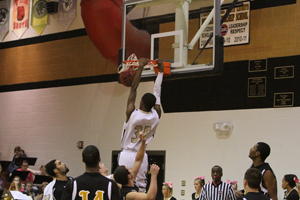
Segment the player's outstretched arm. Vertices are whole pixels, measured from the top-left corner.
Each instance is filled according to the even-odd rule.
[[[135,103],[137,91],[138,86],[140,82],[141,76],[144,66],[148,63],[147,59],[143,58],[140,58],[139,61],[139,66],[132,83],[130,92],[127,103],[127,108],[126,113],[127,119],[126,117],[126,122],[128,121],[132,112],[134,111],[135,107]]]
[[[163,72],[164,70],[163,61],[162,59],[158,59],[157,61],[159,68],[159,72],[154,85],[154,89],[153,93],[156,98],[156,102],[154,106],[154,108],[157,112],[159,116],[159,119],[161,116],[161,109],[160,104],[161,104],[160,100],[161,92],[161,86],[163,78]]]
[[[143,161],[145,153],[146,143],[146,138],[144,133],[143,132],[139,132],[139,137],[141,141],[141,145],[137,153],[134,164],[133,165],[132,169],[131,169],[134,175],[135,176],[131,178],[133,179],[134,181],[136,177]]]
[[[151,176],[150,186],[148,191],[146,194],[144,193],[131,192],[126,195],[126,200],[153,200],[156,198],[157,190],[157,177],[160,168],[156,164],[152,164],[150,168]]]

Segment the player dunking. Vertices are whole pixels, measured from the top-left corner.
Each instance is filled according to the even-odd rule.
[[[144,94],[140,102],[139,109],[135,109],[135,102],[137,93],[137,89],[140,81],[142,72],[144,67],[148,62],[146,58],[139,58],[139,66],[132,83],[130,93],[128,98],[126,114],[126,120],[124,124],[123,129],[121,141],[121,146],[122,150],[119,156],[118,164],[123,165],[130,169],[133,167],[134,161],[138,150],[141,144],[139,137],[139,132],[143,131],[147,139],[145,144],[147,144],[153,139],[156,129],[158,125],[161,114],[160,101],[161,85],[163,78],[163,63],[161,59],[158,59],[157,61],[159,68],[159,72],[155,82],[154,89],[154,94],[148,93]],[[147,154],[145,154],[142,165],[136,178],[136,185],[139,187],[140,191],[145,192],[147,181],[146,175],[148,168],[148,158]]]

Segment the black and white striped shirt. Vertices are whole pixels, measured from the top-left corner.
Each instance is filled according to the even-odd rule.
[[[235,200],[235,194],[233,189],[230,184],[226,183],[221,181],[217,186],[214,186],[213,183],[209,183],[203,186],[203,187],[200,194],[200,200]]]

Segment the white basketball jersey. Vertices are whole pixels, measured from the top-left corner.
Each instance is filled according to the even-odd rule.
[[[151,109],[151,113],[144,113],[137,109],[135,109],[131,114],[131,115],[127,123],[126,122],[124,123],[122,135],[121,140],[121,145],[122,149],[127,149],[135,151],[139,151],[138,150],[141,144],[140,141],[139,136],[139,132],[141,131],[145,133],[147,138],[146,143],[147,144],[153,139],[157,126],[159,122],[159,118],[158,114],[155,109]]]

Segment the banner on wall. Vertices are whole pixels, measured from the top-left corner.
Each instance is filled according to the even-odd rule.
[[[31,21],[31,25],[38,35],[42,35],[41,34],[44,30],[48,24],[48,15],[46,5],[47,1],[45,0],[33,0],[32,9]]]
[[[7,34],[9,30],[9,23],[10,13],[9,14],[10,7],[10,0],[2,0],[4,1],[0,1],[0,41],[3,41],[4,38]]]
[[[69,30],[68,29],[76,17],[77,13],[77,0],[59,0],[58,5],[58,20],[61,25],[62,25],[65,30]]]
[[[222,25],[220,30],[221,34],[224,38],[224,46],[236,45],[249,43],[249,30],[250,6],[250,2],[243,2],[244,5],[240,7],[235,8],[231,11],[229,15],[225,21]],[[199,48],[203,48],[210,36],[213,31],[213,19],[205,29],[201,35],[200,38],[199,44]],[[200,16],[200,26],[202,25],[209,14],[210,13],[201,13]],[[207,48],[213,47],[213,40],[212,38],[206,47]],[[226,11],[226,9],[225,9],[221,11],[221,16],[225,15]]]
[[[30,0],[13,0],[13,6],[12,25],[12,31],[16,34],[18,38],[21,38],[27,29],[29,24],[29,12]]]

